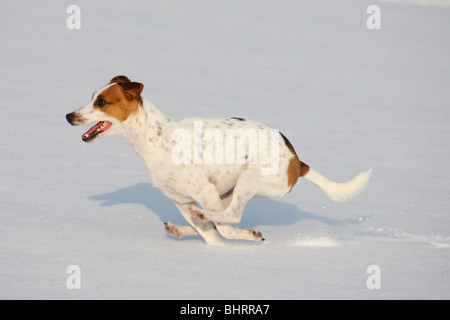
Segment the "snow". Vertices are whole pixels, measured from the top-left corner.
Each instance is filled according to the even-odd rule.
[[[301,1],[132,1],[117,3],[80,0],[81,30],[68,30],[66,25],[68,1],[6,1],[0,11],[2,49],[0,55],[1,120],[0,265],[0,299],[115,299],[119,298],[176,299],[449,299],[450,240],[449,187],[450,125],[450,41],[450,8],[415,1],[385,2],[317,0]],[[303,180],[284,198],[251,201],[239,226],[259,229],[267,240],[263,244],[232,240],[219,247],[207,246],[198,236],[176,240],[164,234],[163,221],[185,224],[174,205],[151,185],[150,177],[129,143],[121,137],[104,138],[92,144],[83,143],[80,136],[88,127],[70,127],[64,115],[87,103],[92,93],[120,73],[145,84],[143,95],[170,118],[235,116],[257,120],[279,129],[293,144],[301,160],[330,179],[342,182],[369,168],[374,168],[368,187],[356,199],[343,203],[333,203],[313,185]],[[367,7],[375,3],[381,8],[381,30],[366,29]],[[81,267],[81,289],[69,290],[66,284],[69,265]],[[381,289],[367,288],[367,268],[379,265]]]

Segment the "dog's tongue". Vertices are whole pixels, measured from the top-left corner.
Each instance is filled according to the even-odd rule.
[[[99,122],[82,135],[82,139],[86,139],[90,137],[92,137],[99,133],[104,132],[110,128],[112,124],[110,122],[106,121],[102,121],[100,122]]]

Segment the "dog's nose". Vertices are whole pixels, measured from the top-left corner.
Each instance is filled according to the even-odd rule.
[[[72,113],[68,113],[66,116],[66,120],[71,124],[73,124],[74,114]]]

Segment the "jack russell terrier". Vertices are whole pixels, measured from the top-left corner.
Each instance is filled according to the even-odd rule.
[[[126,76],[116,76],[105,86],[94,93],[89,104],[65,116],[70,125],[97,123],[81,136],[84,142],[92,142],[101,137],[121,134],[131,143],[149,171],[153,184],[172,200],[183,216],[189,222],[189,226],[177,226],[165,221],[165,231],[178,238],[189,235],[201,235],[207,244],[218,244],[222,242],[218,232],[225,238],[264,241],[261,232],[249,228],[241,230],[233,225],[240,222],[245,205],[253,198],[281,197],[290,192],[300,177],[313,183],[334,201],[344,201],[356,195],[367,183],[371,174],[371,170],[361,173],[352,180],[345,183],[331,182],[299,159],[292,145],[284,135],[264,124],[240,118],[210,119],[194,118],[177,121],[170,120],[150,102],[142,98],[143,83],[131,82]]]

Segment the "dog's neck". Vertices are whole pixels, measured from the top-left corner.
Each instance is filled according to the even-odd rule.
[[[123,123],[125,131],[124,131],[123,135],[132,145],[147,167],[152,172],[155,168],[151,168],[158,163],[158,158],[162,158],[164,151],[169,152],[172,129],[172,121],[169,119],[150,102],[144,99],[143,102],[136,114],[132,115],[125,121]]]
[[[148,145],[157,142],[162,139],[170,139],[171,131],[170,129],[171,125],[171,121],[150,102],[147,100],[143,99],[143,102],[136,114],[130,116],[126,121],[122,122],[124,126],[124,131],[123,136],[133,144],[133,146],[140,145]]]

